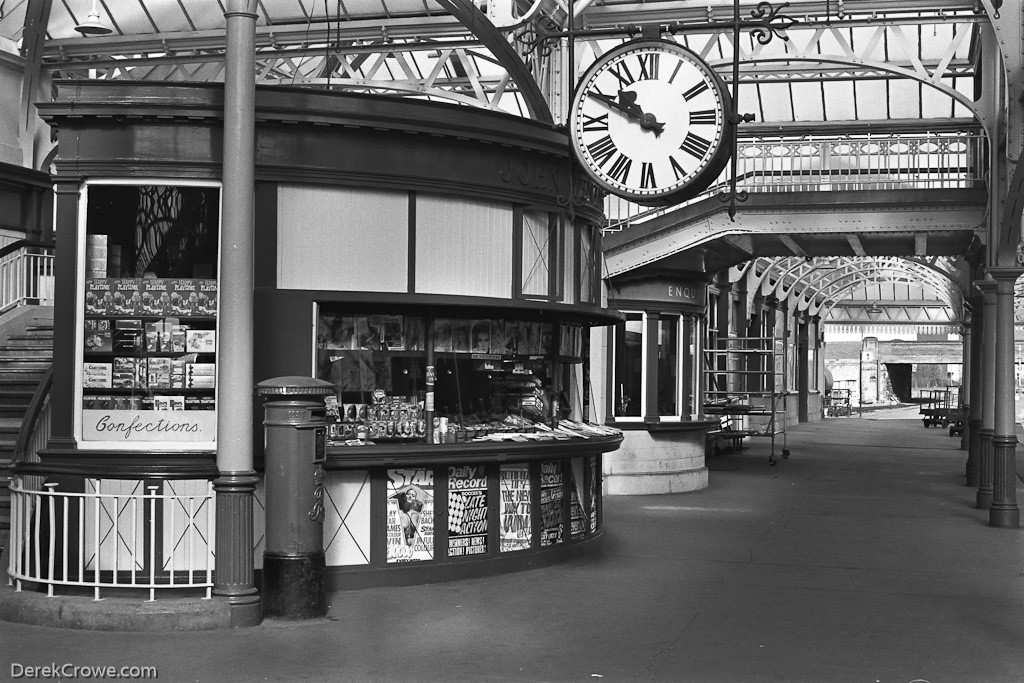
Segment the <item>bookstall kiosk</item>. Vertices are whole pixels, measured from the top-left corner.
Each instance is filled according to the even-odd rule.
[[[324,484],[324,537],[330,583],[335,587],[448,578],[525,566],[586,546],[601,535],[602,455],[620,444],[621,432],[589,423],[588,353],[590,328],[615,323],[620,316],[599,306],[600,193],[571,171],[564,134],[546,125],[491,112],[418,101],[275,88],[257,90],[254,377],[310,376],[336,385],[325,406],[329,421]],[[57,326],[76,330],[74,352],[55,356],[52,441],[29,470],[80,490],[158,486],[162,492],[204,486],[216,475],[216,413],[255,396],[226,396],[217,387],[217,363],[232,350],[217,342],[217,282],[222,93],[218,86],[86,82],[57,84],[55,102],[40,104],[40,112],[58,131],[58,277],[76,281],[76,296],[56,302]],[[252,432],[258,454],[264,428],[257,420]]]

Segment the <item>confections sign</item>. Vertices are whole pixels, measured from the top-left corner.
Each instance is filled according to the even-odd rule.
[[[83,410],[83,440],[128,443],[174,442],[214,442],[216,435],[216,412],[211,410]]]

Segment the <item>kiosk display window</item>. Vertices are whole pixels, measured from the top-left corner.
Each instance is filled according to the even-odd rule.
[[[614,433],[610,429],[583,422],[584,328],[576,325],[504,318],[436,317],[394,312],[378,314],[354,313],[340,304],[319,304],[317,318],[316,377],[335,384],[336,395],[328,398],[329,438],[332,445],[360,446],[387,443],[462,443],[470,441],[532,441],[580,438]]]
[[[86,188],[85,217],[85,278],[81,285],[80,432],[81,443],[120,447],[160,444],[192,448],[215,443],[216,419],[217,318],[218,286],[216,275],[219,217],[219,188],[211,186],[135,185],[93,184]]]

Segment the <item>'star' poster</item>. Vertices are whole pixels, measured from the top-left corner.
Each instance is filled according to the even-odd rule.
[[[455,557],[487,553],[488,508],[487,503],[487,478],[484,466],[449,466],[448,493],[448,557]]]
[[[434,533],[433,470],[418,468],[412,469],[388,470],[387,493],[388,497],[387,518],[387,559],[388,563],[430,560],[434,559]]]
[[[541,516],[542,520],[541,547],[556,544],[562,541],[563,516],[562,512],[563,492],[563,480],[562,463],[559,461],[541,462]]]
[[[511,552],[530,548],[532,534],[531,511],[531,491],[529,465],[525,464],[501,465],[499,486],[500,492],[500,517],[501,521],[500,540],[500,552]]]

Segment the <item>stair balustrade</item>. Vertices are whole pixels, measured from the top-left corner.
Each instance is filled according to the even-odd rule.
[[[23,240],[19,240],[0,249],[0,314],[19,306],[29,304],[52,305],[54,288],[54,259],[52,246]]]

